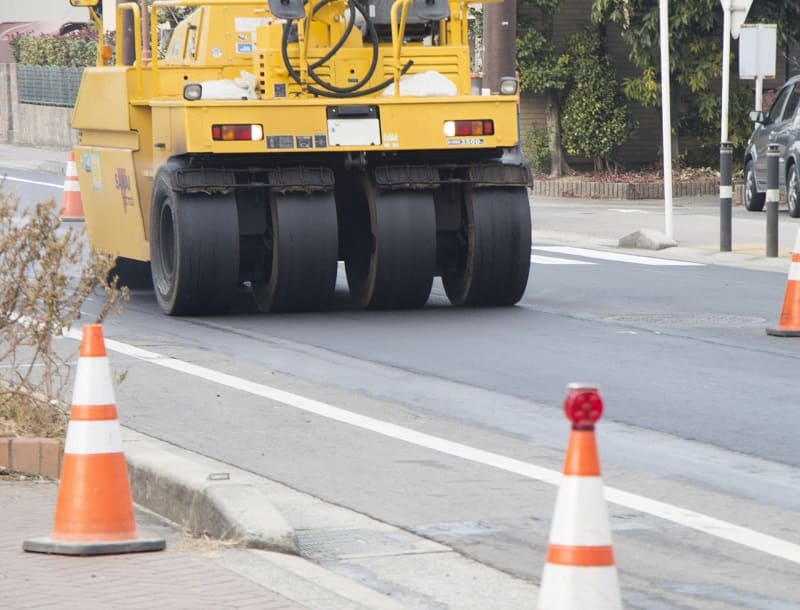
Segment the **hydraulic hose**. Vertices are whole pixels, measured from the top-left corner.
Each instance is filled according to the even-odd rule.
[[[340,87],[324,81],[316,74],[315,69],[331,59],[343,46],[351,32],[355,22],[355,10],[351,10],[348,24],[339,39],[323,57],[308,66],[308,74],[311,78],[321,89],[308,85],[307,90],[311,93],[318,96],[339,98],[358,97],[372,94],[383,89],[393,82],[394,78],[388,78],[383,82],[367,89],[361,89],[372,77],[377,67],[379,55],[379,38],[373,22],[367,10],[358,0],[351,0],[350,5],[361,13],[365,21],[371,42],[372,54],[370,65],[365,76],[353,85],[346,87]],[[289,74],[296,83],[302,86],[300,75],[291,64],[288,54],[289,39],[292,22],[290,21],[284,25],[281,48],[282,58]],[[334,0],[322,0],[315,7],[311,13],[312,17],[319,10]],[[401,74],[405,74],[414,62],[409,61],[401,68]]]

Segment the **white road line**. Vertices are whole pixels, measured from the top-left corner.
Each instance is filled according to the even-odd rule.
[[[488,466],[535,480],[559,486],[562,476],[560,472],[455,442],[345,410],[322,402],[166,356],[117,341],[106,339],[106,349],[254,395],[333,420],[445,454]],[[607,501],[644,513],[799,564],[800,560],[800,545],[752,530],[693,511],[614,488],[604,486]],[[81,340],[81,330],[69,328],[64,335]]]
[[[531,262],[535,264],[554,265],[597,265],[593,262],[574,259],[569,259],[557,257],[547,256],[532,254],[531,258]]]
[[[37,185],[53,187],[54,188],[58,188],[63,190],[64,186],[63,184],[55,184],[44,182],[32,180],[17,178],[6,176],[0,176],[0,182],[5,181],[18,182]]]
[[[565,246],[535,246],[534,249],[559,254],[582,256],[595,259],[655,266],[704,266],[703,264],[691,262],[624,254],[573,247]]]
[[[638,209],[625,209],[613,208],[609,208],[608,211],[616,212],[621,213],[641,213],[646,214],[650,213],[646,210]]]

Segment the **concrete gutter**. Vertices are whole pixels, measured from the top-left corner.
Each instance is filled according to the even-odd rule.
[[[462,610],[516,610],[530,605],[539,596],[537,586],[469,558],[440,543],[248,472],[122,427],[123,444],[135,503],[196,533],[233,541],[246,548],[219,554],[218,563],[312,610],[401,610],[408,607],[455,608]]]

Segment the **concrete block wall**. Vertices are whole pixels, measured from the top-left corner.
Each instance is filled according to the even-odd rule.
[[[559,180],[535,180],[531,189],[531,194],[535,197],[560,197],[614,200],[664,199],[663,182],[643,183],[631,183],[595,182],[567,178]],[[679,197],[710,195],[717,194],[719,190],[718,180],[701,180],[689,182],[673,182],[673,197]]]
[[[56,439],[19,437],[20,438],[0,438],[0,470],[38,476],[43,476],[55,478],[59,477],[63,451],[62,443]]]
[[[19,103],[18,96],[16,64],[0,64],[0,143],[42,147],[65,148],[78,144],[77,132],[71,128],[72,108]]]

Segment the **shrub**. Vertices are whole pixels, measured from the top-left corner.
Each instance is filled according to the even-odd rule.
[[[19,33],[12,36],[10,42],[16,62],[25,65],[80,67],[95,65],[97,49],[97,31],[87,29],[69,33],[64,35]]]
[[[105,281],[113,264],[112,257],[93,252],[85,256],[82,230],[62,228],[53,199],[24,210],[14,196],[0,191],[0,361],[5,365],[0,371],[0,435],[62,436],[65,429],[66,415],[62,393],[69,376],[68,358],[74,353],[60,353],[53,340],[82,315],[81,308],[89,297],[102,287],[101,307],[96,319],[100,321],[127,300],[127,289],[118,289],[115,281],[110,285]]]
[[[549,173],[551,165],[551,157],[546,132],[538,127],[535,123],[532,123],[523,136],[522,147],[523,158],[531,167],[537,173]]]
[[[604,51],[599,34],[590,30],[570,35],[568,41],[570,70],[572,85],[566,98],[562,122],[562,143],[569,154],[588,157],[594,161],[595,169],[599,171],[606,166],[615,147],[624,142],[631,133],[633,126],[628,107],[610,61]]]

